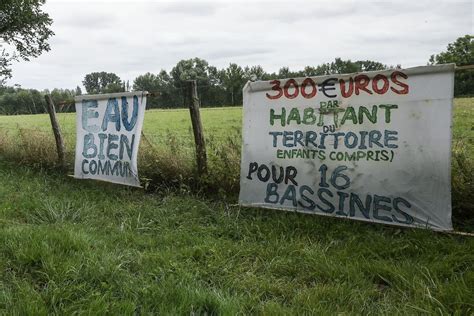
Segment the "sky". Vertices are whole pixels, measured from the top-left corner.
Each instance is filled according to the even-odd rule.
[[[13,77],[7,84],[18,84],[25,88],[45,89],[82,87],[81,82],[86,74],[97,71],[113,72],[132,83],[134,78],[147,72],[157,73],[162,69],[170,71],[179,60],[200,57],[219,68],[227,67],[231,62],[243,66],[261,65],[267,72],[273,72],[284,66],[297,70],[333,61],[335,57],[354,60],[374,60],[389,65],[401,64],[403,68],[427,64],[430,55],[444,51],[447,45],[461,36],[474,33],[474,1],[454,0],[435,1],[415,0],[377,1],[326,0],[272,1],[139,1],[116,1],[112,0],[86,1],[47,0],[43,8],[53,19],[52,29],[56,35],[49,40],[51,50],[28,62],[23,61],[13,65]]]

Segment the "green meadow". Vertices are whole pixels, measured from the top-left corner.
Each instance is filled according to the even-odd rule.
[[[183,138],[182,142],[188,142],[193,145],[193,136],[191,128],[189,109],[158,110],[154,109],[146,112],[143,129],[146,136],[155,142],[160,143],[166,143],[166,137],[172,135],[178,138]],[[233,133],[240,132],[242,120],[242,107],[223,107],[221,108],[205,108],[201,109],[202,122],[204,130],[207,136],[221,140]],[[39,114],[35,115],[0,116],[0,130],[9,130],[14,133],[22,128],[29,132],[36,132],[54,140],[51,130],[50,120],[48,114]],[[66,139],[66,144],[69,150],[74,150],[76,118],[75,113],[57,113],[58,121]]]
[[[192,136],[191,125],[188,109],[159,110],[153,109],[146,112],[144,123],[144,133],[158,143],[162,142],[166,144],[166,139],[160,139],[160,137],[168,135],[185,138],[192,144]],[[221,108],[202,108],[201,111],[202,122],[205,133],[208,138],[221,140],[236,133],[240,134],[242,119],[242,107],[223,107]],[[474,98],[459,98],[454,100],[453,127],[453,144],[455,145],[459,142],[463,143],[468,151],[473,154],[474,147],[473,143],[474,135],[473,123],[474,119]],[[48,114],[32,115],[0,116],[0,130],[7,131],[14,133],[23,128],[39,134],[46,133],[45,137],[53,138]],[[70,150],[74,150],[75,120],[75,113],[58,113],[58,119],[63,132],[68,141],[66,144]],[[240,143],[240,137],[237,141]]]
[[[147,190],[136,189],[105,183],[72,179],[55,167],[56,154],[48,115],[2,116],[0,122],[0,314],[31,315],[62,314],[198,314],[217,315],[252,314],[275,315],[310,314],[444,314],[465,315],[474,314],[474,237],[385,226],[297,213],[239,207],[235,202],[238,189],[242,115],[240,107],[202,109],[202,116],[212,170],[207,178],[197,180],[195,174],[193,141],[188,110],[150,110],[146,114],[138,167]],[[474,98],[455,99],[453,123],[452,189],[453,195],[453,221],[457,230],[474,233]],[[73,160],[76,115],[59,113],[59,120],[66,139],[70,173]]]

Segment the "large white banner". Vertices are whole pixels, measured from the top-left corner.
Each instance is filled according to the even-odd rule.
[[[124,92],[111,94],[78,96],[75,98],[76,104],[76,127],[77,133],[74,177],[82,179],[95,179],[132,186],[140,186],[137,167],[137,157],[146,104],[146,92]]]
[[[438,230],[451,230],[451,179],[450,168],[451,146],[451,127],[454,75],[454,64],[316,77],[250,82],[244,87],[243,143],[242,151],[240,201],[242,205],[280,209],[396,225],[428,228]]]

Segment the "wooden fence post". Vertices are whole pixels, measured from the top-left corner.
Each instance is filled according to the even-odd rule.
[[[49,114],[54,135],[55,139],[58,156],[58,161],[59,165],[63,168],[65,167],[65,149],[63,140],[59,124],[57,120],[56,113],[53,101],[50,95],[46,93],[45,100],[47,105],[47,109]]]
[[[197,90],[197,85],[196,80],[192,80],[187,82],[188,83],[187,92],[187,100],[190,112],[191,119],[195,142],[196,150],[196,154],[198,174],[202,175],[207,173],[207,158],[205,142],[201,120],[199,106],[199,100]]]

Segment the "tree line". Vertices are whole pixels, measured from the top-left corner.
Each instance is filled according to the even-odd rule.
[[[309,66],[299,71],[292,71],[287,67],[280,68],[278,72],[268,73],[260,65],[243,67],[231,62],[227,68],[221,69],[211,65],[205,59],[193,58],[186,60],[181,60],[169,72],[162,70],[156,74],[148,72],[135,78],[132,83],[122,80],[116,73],[102,72],[95,72],[86,74],[82,83],[86,94],[95,94],[145,90],[152,93],[147,102],[148,108],[175,108],[184,107],[185,85],[187,80],[196,80],[201,106],[233,106],[242,104],[242,89],[247,80],[269,80],[276,78],[301,77],[386,69],[388,66],[378,62],[368,60],[354,62],[337,58],[332,62],[313,67]],[[0,86],[0,114],[8,115],[15,114],[34,114],[46,112],[46,105],[43,94],[50,94],[59,112],[64,112],[74,111],[74,97],[84,93],[78,85],[75,89],[57,89],[40,91],[33,89],[25,89],[18,86]]]
[[[270,80],[276,78],[307,77],[312,76],[380,70],[394,68],[376,61],[367,60],[361,61],[354,61],[337,58],[332,62],[314,66],[306,66],[303,70],[293,71],[286,67],[279,68],[278,72],[268,73],[260,65],[243,67],[231,62],[228,67],[221,69],[211,65],[205,59],[194,58],[180,61],[168,72],[163,70],[155,74],[148,72],[135,78],[132,83],[121,79],[117,74],[105,72],[95,72],[85,75],[82,84],[88,94],[94,94],[144,90],[154,93],[149,98],[147,103],[149,108],[173,108],[184,107],[185,82],[189,80],[197,80],[198,90],[201,106],[230,106],[242,104],[242,89],[247,80]],[[74,111],[74,96],[84,93],[78,85],[75,89],[57,89],[40,91],[33,89],[25,89],[18,86],[9,87],[0,85],[0,114],[8,115],[13,114],[27,114],[46,113],[44,94],[51,94],[58,111],[65,112]],[[430,57],[428,64],[456,63],[458,66],[474,64],[474,36],[466,35],[449,44],[446,51]],[[461,96],[474,95],[474,71],[458,71],[455,76],[455,96]]]
[[[218,69],[199,57],[187,60],[181,60],[169,73],[163,70],[156,74],[148,73],[138,76],[133,82],[133,89],[157,92],[150,99],[149,104],[151,108],[168,108],[184,106],[184,92],[186,80],[196,80],[201,106],[221,106],[228,105],[233,106],[242,104],[242,88],[248,80],[269,80],[279,78],[302,77],[351,72],[387,69],[386,65],[373,61],[353,61],[336,58],[334,62],[324,64],[314,67],[310,65],[299,71],[292,71],[287,67],[280,68],[278,72],[268,73],[259,65],[242,67],[232,62],[228,67],[223,69]]]

